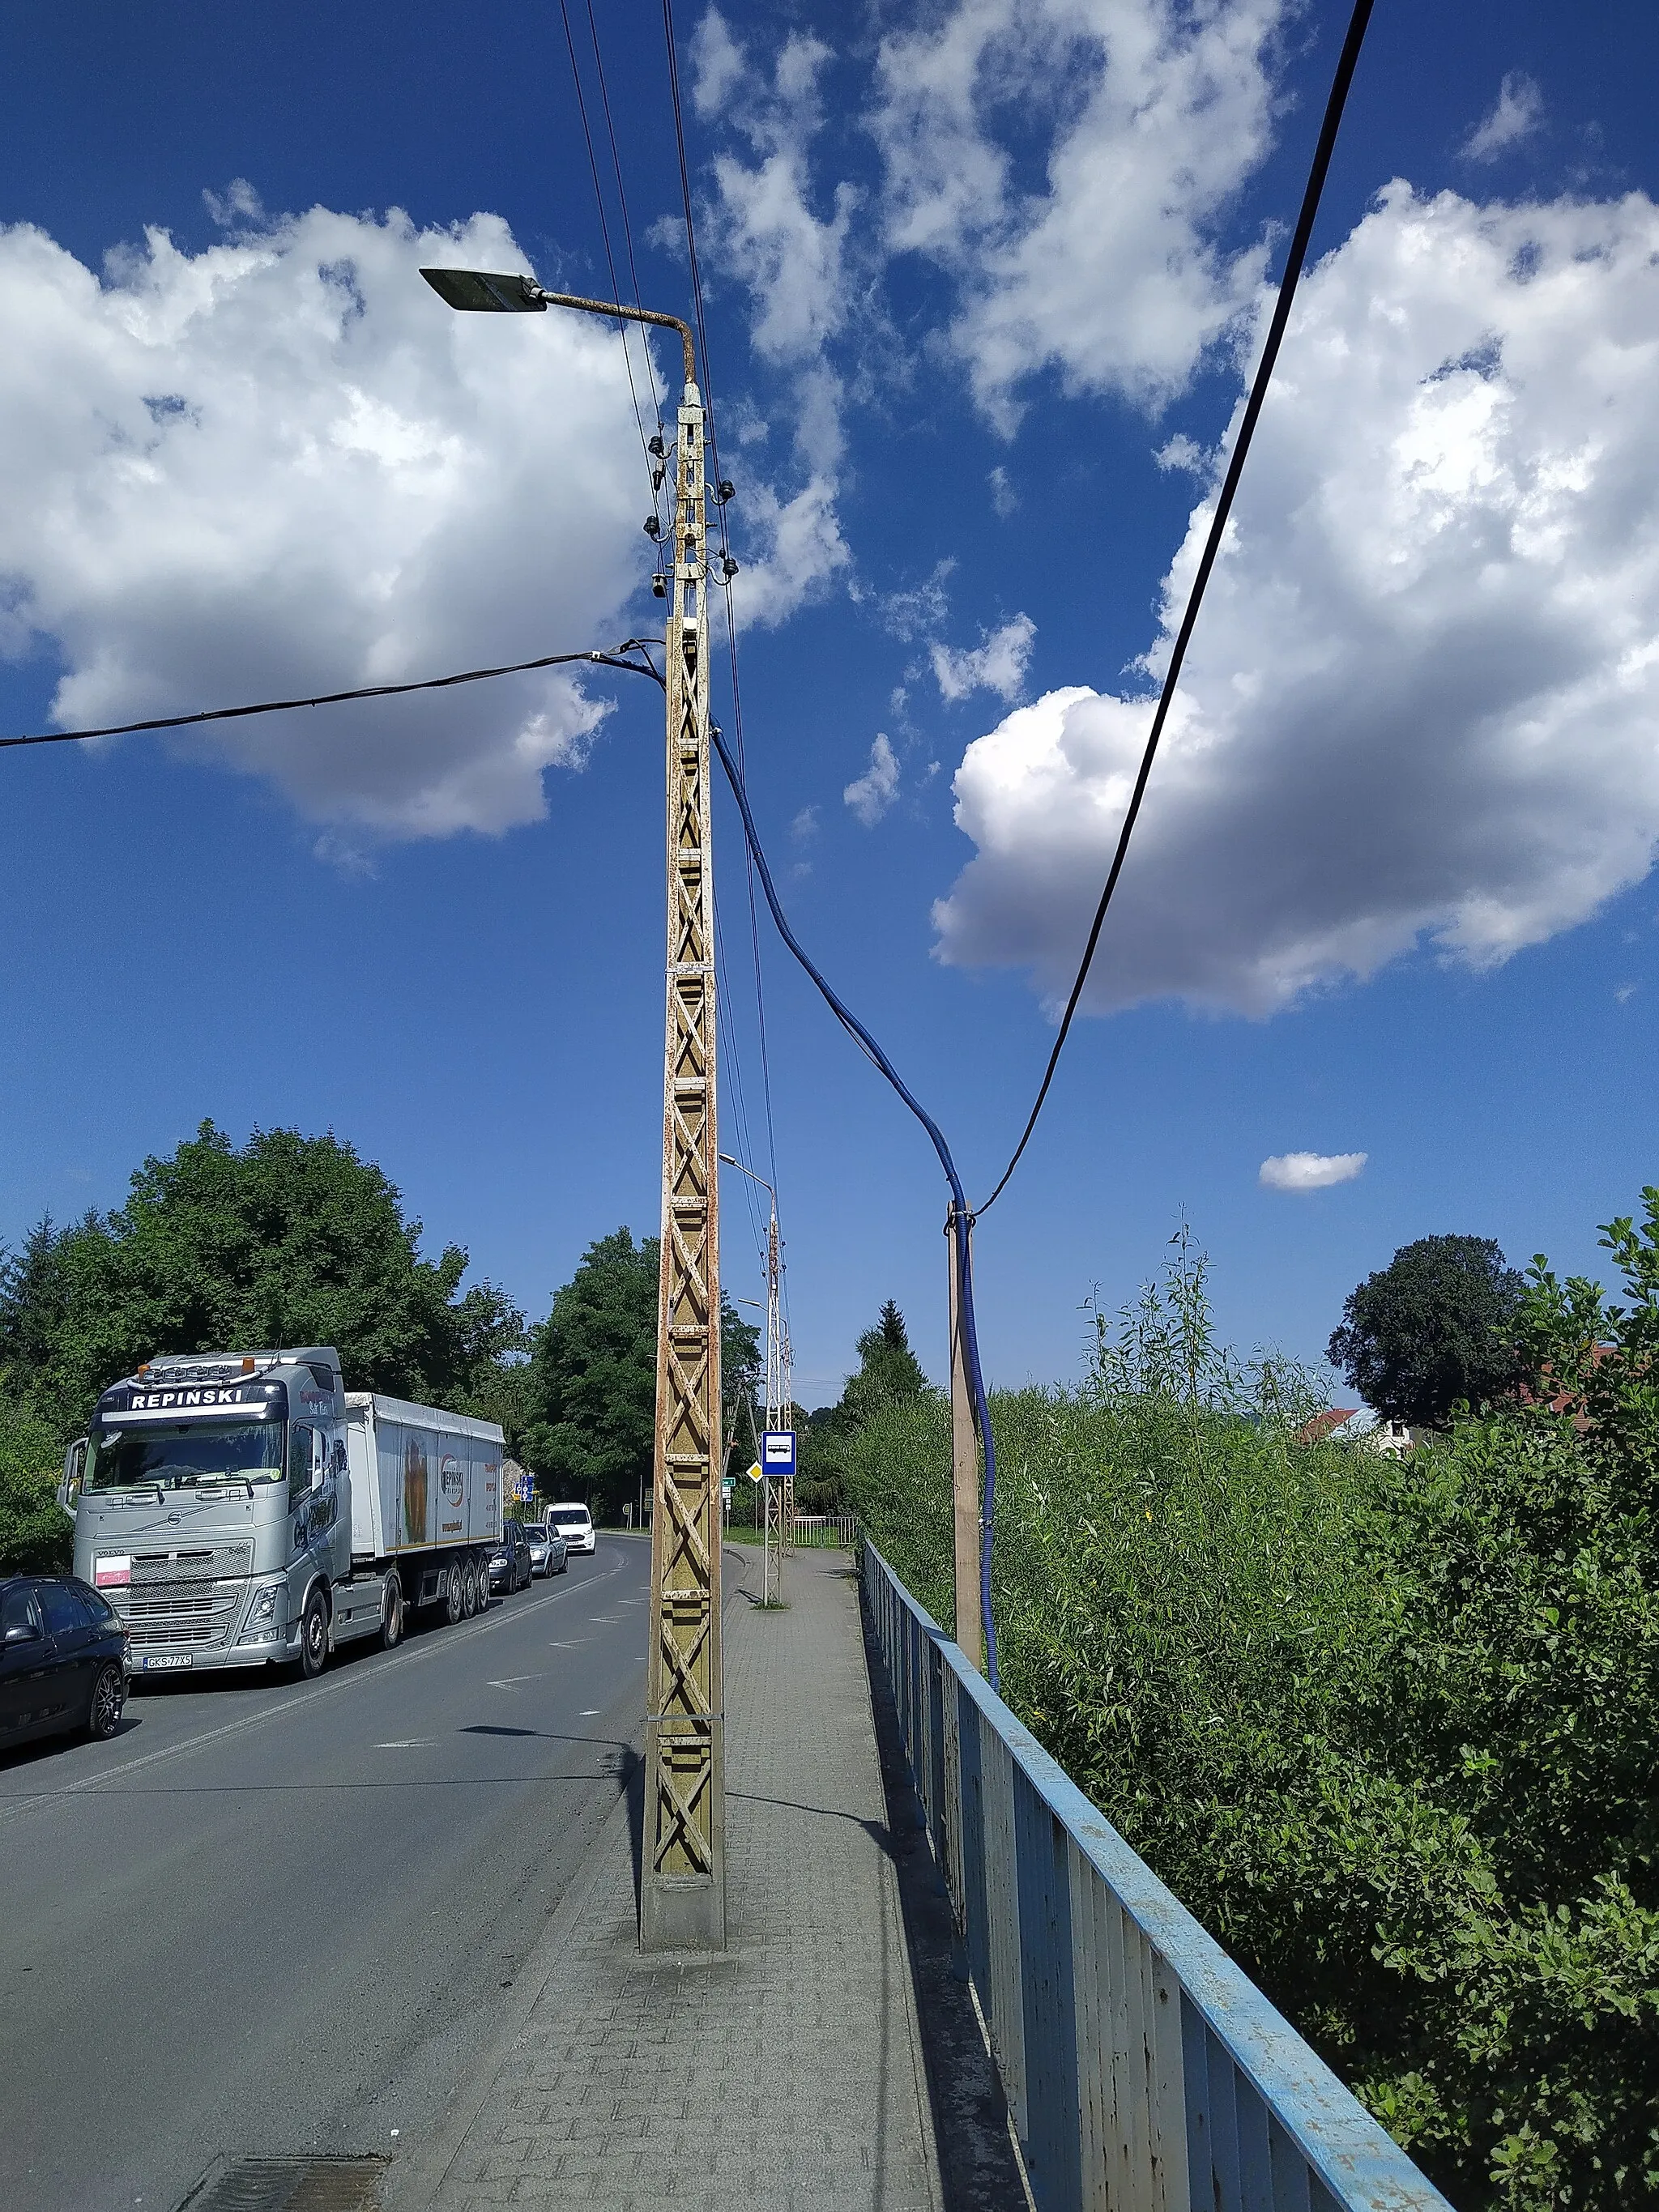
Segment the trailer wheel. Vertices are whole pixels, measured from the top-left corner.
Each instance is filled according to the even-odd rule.
[[[300,1671],[304,1679],[314,1679],[323,1672],[328,1657],[328,1619],[326,1605],[321,1589],[314,1587],[307,1598],[302,1617],[300,1640]]]
[[[463,1578],[459,1563],[451,1560],[444,1570],[444,1601],[446,1618],[449,1625],[455,1626],[465,1617]]]
[[[392,1650],[401,1643],[404,1634],[404,1596],[398,1575],[393,1570],[386,1579],[380,1641],[382,1650]]]
[[[476,1559],[469,1553],[461,1566],[462,1607],[465,1617],[471,1620],[478,1612],[479,1603]]]

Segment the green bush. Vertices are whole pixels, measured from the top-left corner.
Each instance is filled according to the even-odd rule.
[[[1621,2206],[1659,2187],[1659,1821],[1652,1784],[1659,1755],[1659,1401],[1646,1377],[1659,1330],[1659,1193],[1644,1228],[1607,1231],[1631,1296],[1621,1308],[1535,1267],[1522,1313],[1539,1389],[1401,1462],[1334,1441],[1297,1441],[1310,1401],[1306,1379],[1275,1362],[1237,1363],[1211,1340],[1202,1269],[1182,1242],[1166,1283],[1097,1334],[1081,1389],[996,1394],[991,1408],[1000,1462],[994,1588],[1005,1696],[1084,1789],[1461,2206]],[[880,1548],[936,1618],[951,1617],[948,1407],[933,1395],[878,1411],[848,1447],[851,1498]]]

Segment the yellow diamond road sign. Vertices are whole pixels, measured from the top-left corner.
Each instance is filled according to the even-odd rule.
[[[748,1471],[749,1478],[752,1482],[760,1482],[763,1479],[763,1470],[760,1463],[757,1462],[751,1464]]]

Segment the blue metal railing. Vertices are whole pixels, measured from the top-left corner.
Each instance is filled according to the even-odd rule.
[[[863,1582],[933,1850],[948,1889],[1039,2212],[1449,2212],[1445,2199],[1049,1757],[865,1540]]]

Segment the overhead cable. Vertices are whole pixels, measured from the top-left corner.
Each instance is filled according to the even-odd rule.
[[[590,649],[403,684],[368,686],[330,694],[149,719],[117,726],[0,738],[0,747],[70,742],[167,729],[440,689],[580,661],[648,677],[665,690],[665,678],[651,659],[650,648],[662,641],[630,638],[612,650]],[[787,946],[860,1049],[890,1085],[926,1131],[944,1169],[959,1221],[969,1218],[962,1183],[944,1134],[903,1081],[875,1038],[836,993],[796,937],[779,900],[749,804],[744,777],[718,724],[710,723],[711,739],[738,806],[744,833],[775,923]],[[957,1237],[961,1344],[984,1457],[981,1598],[988,1677],[994,1689],[998,1684],[997,1646],[989,1594],[995,1479],[994,1445],[977,1341],[969,1237]]]
[[[1115,891],[1208,580],[1220,549],[1238,484],[1281,344],[1307,251],[1346,99],[1374,0],[1356,0],[1334,80],[1269,327],[1166,673],[1109,871],[1039,1089],[1018,1143],[990,1195],[976,1211],[981,1216],[999,1197],[1018,1166],[1042,1111],[1089,974],[1108,908]]]
[[[943,1132],[901,1078],[876,1039],[839,997],[796,937],[780,902],[750,808],[743,776],[718,725],[711,725],[711,738],[740,813],[745,835],[773,919],[784,942],[842,1025],[923,1127],[941,1163],[961,1224],[969,1219],[962,1182]],[[961,1346],[969,1384],[975,1421],[984,1454],[980,1602],[988,1680],[994,1689],[1000,1686],[997,1646],[991,1598],[991,1574],[996,1464],[988,1403],[978,1348],[972,1276],[971,1240],[965,1231],[956,1237]]]
[[[586,0],[586,9],[601,103],[612,159],[625,251],[635,307],[642,305],[617,136],[608,91],[592,0]],[[662,402],[656,379],[654,363],[647,341],[644,348],[650,384],[653,407],[659,434],[664,431]]]
[[[697,249],[672,12],[672,0],[663,0],[664,26],[694,312],[702,367],[711,465],[717,487],[721,483],[703,292]],[[774,1187],[779,1181],[753,860],[746,849],[745,862],[759,1044],[770,1172]],[[746,779],[746,757],[738,655],[736,617],[732,580],[736,568],[730,557],[730,539],[724,495],[715,501],[717,530],[720,546],[733,725],[739,774]]]
[[[639,672],[655,674],[654,670],[623,657],[632,651],[643,654],[653,641],[629,640],[610,650],[591,649],[545,655],[518,663],[476,669],[430,679],[358,687],[329,693],[185,714],[158,716],[118,725],[0,738],[0,749],[51,744],[184,727],[307,708],[446,689],[580,662]]]
[[[582,131],[595,194],[602,241],[611,283],[611,296],[620,301],[623,296],[612,251],[596,156],[569,16],[568,0],[561,0],[561,9]],[[656,511],[656,483],[651,453],[634,379],[629,325],[625,321],[618,325],[632,404],[648,475],[653,476],[653,509]],[[654,415],[660,432],[660,413],[656,408],[654,372],[651,379]],[[649,360],[649,343],[645,339],[646,353]]]

